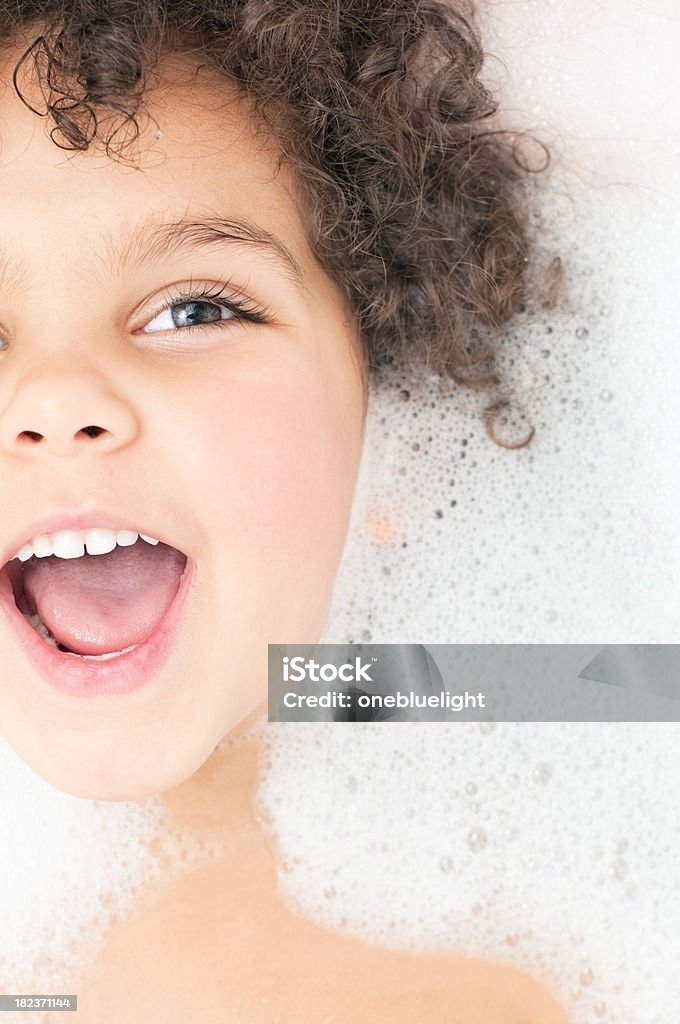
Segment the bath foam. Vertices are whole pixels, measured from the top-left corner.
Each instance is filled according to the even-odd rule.
[[[10,883],[3,885],[0,930],[0,985],[5,992],[63,992],[64,972],[79,967],[84,948],[92,956],[113,915],[125,912],[151,877],[153,863],[149,847],[159,825],[151,803],[97,803],[69,796],[44,783],[3,740],[0,744],[0,774],[4,780],[12,779],[12,785],[3,785],[0,797],[0,816],[5,824],[0,859],[3,876]]]
[[[77,992],[77,982],[83,970],[93,962],[115,920],[130,912],[140,900],[167,876],[213,859],[219,847],[168,829],[160,800],[152,797],[130,802],[96,802],[69,796],[52,787],[33,772],[4,741],[0,740],[0,775],[5,782],[0,793],[0,817],[4,824],[0,865],[5,883],[2,889],[0,928],[0,990],[10,993],[52,993]],[[35,1024],[43,1023],[43,1014],[32,1013]]]
[[[263,807],[272,820],[282,862],[281,881],[292,906],[325,926],[392,948],[452,950],[516,965],[550,988],[570,1012],[573,1024],[670,1024],[680,999],[676,952],[680,905],[680,874],[676,853],[680,795],[673,781],[677,776],[677,727],[666,723],[440,724],[354,725],[288,723],[269,728],[271,768],[260,790]],[[305,794],[291,812],[286,793]]]
[[[510,445],[535,428],[531,445],[513,451],[493,446],[483,427],[484,398],[429,378],[387,373],[371,392],[366,446],[350,535],[323,640],[330,643],[678,643],[678,483],[680,354],[677,239],[680,235],[680,141],[665,119],[669,95],[676,95],[678,16],[667,4],[606,3],[589,12],[564,2],[488,4],[488,51],[499,54],[490,71],[507,85],[505,107],[517,109],[517,124],[535,126],[556,150],[555,170],[541,189],[534,217],[540,267],[561,256],[566,270],[566,293],[556,308],[514,321],[503,337],[504,363],[513,401],[496,434]],[[675,951],[680,923],[680,872],[676,852],[680,726],[669,724],[430,724],[283,724],[264,728],[270,764],[260,794],[280,851],[282,888],[293,906],[329,927],[394,947],[450,949],[515,963],[551,987],[578,1024],[673,1024],[680,993]],[[645,54],[654,54],[655,75],[645,73]]]

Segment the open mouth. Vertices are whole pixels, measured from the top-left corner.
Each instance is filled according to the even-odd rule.
[[[188,562],[187,556],[177,549],[152,537],[127,530],[98,529],[61,531],[35,537],[5,564],[0,574],[8,576],[15,606],[45,646],[79,661],[110,661],[128,654],[144,644],[157,633],[176,597]]]

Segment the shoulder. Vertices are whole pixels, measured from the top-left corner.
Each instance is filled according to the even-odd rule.
[[[548,988],[522,970],[505,964],[450,954],[404,953],[364,947],[356,942],[351,956],[353,981],[348,987],[343,1013],[336,1018],[339,1024],[351,1020],[355,1024],[366,1024],[379,1020],[385,1024],[431,1024],[435,1021],[445,1024],[569,1024],[569,1016]]]

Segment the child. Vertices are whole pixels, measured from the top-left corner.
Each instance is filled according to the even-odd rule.
[[[115,928],[96,966],[75,980],[84,1021],[275,1020],[562,1020],[553,999],[518,972],[455,958],[388,954],[335,938],[284,910],[276,896],[271,859],[251,810],[256,765],[253,743],[215,749],[263,704],[268,642],[314,643],[323,628],[347,526],[363,437],[368,377],[386,363],[422,364],[473,388],[497,388],[493,342],[471,324],[498,325],[523,303],[526,256],[520,190],[523,173],[503,135],[494,131],[493,102],[479,81],[482,53],[467,4],[351,2],[1,3],[0,194],[0,470],[3,479],[0,626],[3,735],[36,772],[65,792],[95,800],[128,800],[164,793],[169,825],[220,844],[222,854],[208,870],[171,880],[132,921]]]

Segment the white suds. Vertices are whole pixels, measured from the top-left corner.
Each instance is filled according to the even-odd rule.
[[[125,803],[93,802],[66,795],[44,782],[4,742],[0,743],[0,770],[3,779],[12,781],[0,792],[0,815],[4,823],[2,847],[3,890],[0,929],[0,974],[4,992],[60,992],[65,970],[76,968],[92,959],[113,914],[120,913],[133,904],[138,892],[154,875],[155,866],[149,845],[158,828],[158,814],[153,800]]]
[[[505,365],[526,420],[501,424],[515,436],[530,423],[537,431],[529,447],[510,452],[492,445],[480,422],[485,399],[451,386],[445,398],[435,380],[418,384],[395,373],[373,391],[365,456],[350,536],[324,641],[390,643],[678,643],[679,489],[680,281],[680,139],[666,112],[677,91],[678,13],[663,4],[530,2],[489,4],[489,49],[508,64],[512,95],[505,104],[524,125],[548,126],[561,158],[534,220],[545,266],[557,254],[566,267],[567,293],[563,308],[512,324],[504,341]],[[285,724],[264,726],[271,765],[260,791],[280,849],[282,886],[295,906],[321,922],[389,945],[437,946],[506,960],[530,971],[562,1000],[574,1024],[671,1024],[680,1001],[676,951],[680,925],[680,870],[677,854],[679,728],[675,724],[404,724]]]

